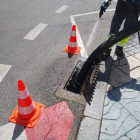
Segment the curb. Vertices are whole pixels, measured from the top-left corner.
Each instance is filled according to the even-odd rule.
[[[79,128],[78,137],[77,135],[77,140],[98,140],[99,138],[101,125],[103,112],[104,100],[105,100],[106,90],[108,80],[110,72],[113,59],[114,54],[115,52],[116,46],[114,45],[112,49],[110,57],[109,57],[103,61],[102,61],[99,69],[99,73],[97,79],[95,89],[92,89],[89,94],[90,94],[90,97],[86,105],[84,113],[84,119],[83,119]]]

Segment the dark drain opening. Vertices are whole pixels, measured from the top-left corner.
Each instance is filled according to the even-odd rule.
[[[80,94],[81,89],[80,85],[79,87],[74,85],[77,85],[75,82],[78,74],[80,71],[85,61],[79,60],[72,73],[66,84],[64,88],[65,89],[72,92],[79,94]]]

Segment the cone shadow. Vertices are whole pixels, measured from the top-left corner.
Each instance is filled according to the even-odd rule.
[[[16,140],[23,131],[24,131],[25,127],[20,125],[16,124],[14,130],[12,138],[12,140]]]
[[[73,54],[68,53],[68,58],[70,58],[74,55]]]

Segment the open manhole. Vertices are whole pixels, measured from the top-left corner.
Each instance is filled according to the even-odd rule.
[[[66,83],[66,86],[65,84],[64,89],[75,93],[84,95],[88,94],[88,93],[92,86],[93,87],[95,85],[98,74],[99,69],[100,65],[100,62],[97,63],[97,62],[94,63],[91,68],[87,74],[87,75],[82,85],[82,86],[77,84],[76,81],[76,79],[81,69],[85,62],[86,61],[79,60],[73,71],[68,80]]]
[[[77,85],[76,82],[76,80],[77,76],[81,69],[85,61],[79,60],[73,71],[68,80],[66,83],[66,84],[64,88],[64,89],[75,93],[80,94],[81,88],[81,86],[74,86]]]
[[[88,99],[90,95],[89,93],[90,89],[94,88],[93,86],[95,85],[97,76],[98,75],[99,67],[99,63],[93,63],[92,67],[87,74],[86,78],[85,79],[82,84],[78,88],[78,84],[76,83],[76,79],[78,75],[81,70],[81,69],[85,63],[85,60],[81,59],[82,58],[77,58],[74,63],[70,70],[69,71],[66,75],[62,82],[55,93],[55,95],[61,98],[62,98],[79,103],[85,105],[86,105]]]

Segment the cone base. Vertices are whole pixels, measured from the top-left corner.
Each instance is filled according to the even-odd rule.
[[[34,102],[36,110],[35,114],[29,119],[21,119],[18,114],[18,107],[16,107],[16,108],[13,112],[9,118],[9,121],[14,123],[28,127],[34,127],[38,120],[44,108],[44,105],[39,103]]]
[[[63,51],[64,52],[76,55],[80,52],[81,49],[82,48],[77,46],[76,48],[78,49],[74,50],[70,50],[69,51],[68,46],[66,46]]]

